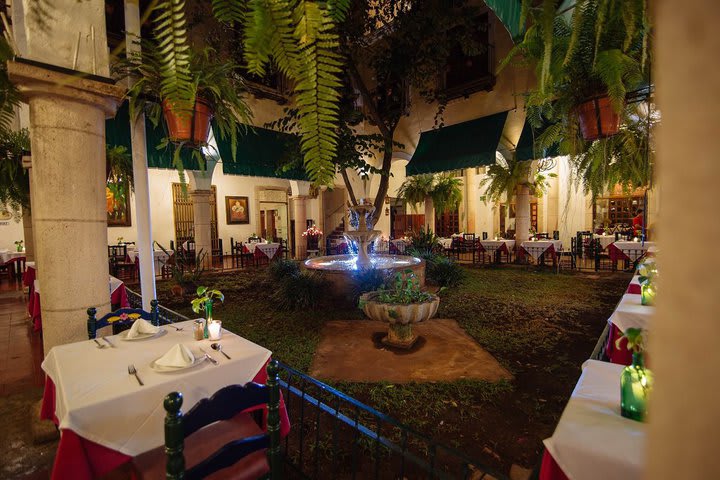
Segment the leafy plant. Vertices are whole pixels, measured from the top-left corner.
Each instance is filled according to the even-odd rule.
[[[0,135],[5,135],[10,131],[12,123],[15,117],[15,109],[20,103],[20,94],[14,84],[10,81],[7,70],[7,62],[12,60],[15,54],[11,46],[4,36],[0,36]]]
[[[655,280],[658,275],[658,271],[657,266],[654,259],[646,259],[638,266],[639,282],[642,285],[649,285],[653,284]]]
[[[321,273],[302,271],[296,274],[285,276],[279,281],[277,289],[273,295],[274,303],[279,310],[313,310],[317,308],[322,298],[326,295],[325,290],[326,282]]]
[[[30,208],[29,176],[27,170],[22,167],[22,152],[30,149],[29,131],[25,128],[18,131],[2,130],[2,118],[0,118],[0,205],[7,205],[10,212],[19,217],[23,208]],[[0,80],[2,75],[0,68]],[[0,85],[0,94],[2,87]]]
[[[182,248],[178,248],[175,252],[170,252],[157,242],[154,243],[169,257],[168,263],[172,269],[172,276],[176,284],[181,286],[185,292],[190,288],[195,288],[198,281],[205,271],[204,265],[207,254],[203,249],[197,251],[194,258],[187,254]]]
[[[144,112],[154,125],[158,126],[163,118],[162,102],[167,101],[178,115],[189,115],[198,98],[210,104],[214,115],[214,132],[221,138],[230,140],[232,157],[235,158],[238,132],[243,130],[250,121],[251,113],[243,96],[245,89],[242,79],[237,73],[239,66],[230,60],[219,60],[218,54],[210,48],[197,52],[188,48],[182,51],[182,63],[187,65],[179,70],[167,69],[168,55],[175,55],[165,44],[144,40],[141,44],[142,52],[133,52],[113,65],[113,74],[118,78],[130,77],[135,81],[127,92],[131,119]],[[183,148],[189,149],[192,157],[203,170],[205,165],[205,159],[202,150],[209,148],[207,144],[192,145],[188,143],[179,143],[174,147],[173,162],[183,180],[184,165],[181,156]],[[167,149],[170,144],[170,139],[165,137],[157,149]],[[186,82],[179,79],[187,77],[191,82],[188,87],[180,86]],[[168,77],[170,71],[177,72],[176,76]]]
[[[422,303],[432,300],[432,295],[422,290],[418,280],[414,273],[409,269],[402,273],[396,273],[391,283],[378,290],[379,294],[376,300],[382,303],[395,304],[403,304]]]
[[[357,303],[359,297],[366,292],[374,291],[382,287],[386,282],[388,278],[388,274],[385,270],[373,268],[365,268],[352,272],[352,290],[353,298],[351,299],[353,304]]]
[[[418,211],[416,209],[417,205],[426,201],[431,195],[433,189],[434,179],[433,175],[429,174],[424,174],[413,176],[408,178],[402,183],[397,192],[397,196],[410,204],[414,211]]]
[[[557,177],[554,173],[545,174],[540,170],[541,164],[534,168],[532,161],[520,161],[512,157],[508,159],[498,155],[495,163],[487,167],[486,176],[480,181],[480,188],[485,187],[485,193],[480,198],[485,202],[499,203],[504,200],[509,203],[520,187],[528,187],[531,195],[540,197],[546,192],[549,185],[548,178]]]
[[[277,282],[289,276],[300,275],[300,267],[297,261],[281,258],[271,262],[268,268],[268,274],[272,280]]]
[[[429,261],[426,257],[426,275],[432,282],[443,288],[450,287],[457,287],[462,283],[465,277],[465,273],[461,266],[452,259],[442,255],[434,255]]]
[[[398,197],[404,199],[415,211],[418,204],[431,199],[436,210],[442,212],[457,208],[462,200],[462,180],[445,174],[436,176],[429,174],[423,174],[410,177],[403,182],[397,192]]]
[[[626,329],[622,336],[616,340],[616,348],[621,348],[620,345],[622,338],[627,339],[627,349],[634,352],[639,353],[644,351],[645,344],[644,339],[643,333],[643,329],[639,328],[635,328],[631,327]]]
[[[428,226],[424,229],[421,229],[417,232],[412,231],[411,242],[411,251],[422,254],[426,252],[431,253],[438,248],[439,244],[438,236]]]
[[[199,286],[196,291],[197,298],[193,299],[191,302],[192,309],[196,314],[206,310],[208,303],[212,305],[216,299],[224,303],[224,295],[220,291],[203,286]]]

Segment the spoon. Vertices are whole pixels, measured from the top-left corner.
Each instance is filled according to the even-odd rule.
[[[232,358],[223,351],[222,350],[222,346],[218,343],[214,343],[210,345],[212,349],[218,351],[224,355],[227,359],[231,359]]]

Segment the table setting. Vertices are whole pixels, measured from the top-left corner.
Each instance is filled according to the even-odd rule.
[[[529,240],[521,242],[521,249],[519,254],[525,253],[538,260],[547,253],[551,256],[554,262],[556,258],[556,253],[562,249],[562,242],[559,240],[547,240],[544,239],[540,240]]]
[[[597,234],[593,234],[593,239],[598,240],[602,250],[606,250],[608,246],[616,241],[615,235],[605,234],[601,234],[595,233]]]
[[[479,252],[486,252],[495,255],[495,260],[499,261],[501,252],[508,255],[515,249],[515,240],[497,239],[479,240]]]
[[[280,243],[271,242],[269,243],[247,243],[243,245],[245,253],[253,254],[256,258],[262,256],[266,257],[272,260],[280,249]]]
[[[648,250],[655,249],[655,242],[627,241],[616,241],[607,246],[607,251],[613,264],[624,260],[635,262],[645,255]]]
[[[46,384],[40,417],[55,421],[62,433],[52,478],[95,478],[115,469],[134,457],[164,444],[164,410],[162,404],[165,395],[173,391],[180,391],[184,398],[183,410],[187,411],[201,399],[209,397],[226,385],[251,382],[264,383],[268,377],[265,368],[271,356],[271,351],[221,328],[216,339],[196,339],[195,326],[198,322],[193,320],[157,327],[139,317],[129,329],[118,334],[54,347],[41,365],[46,374]],[[281,403],[281,435],[289,433],[289,422],[285,408]]]
[[[169,258],[175,251],[169,250],[166,252],[161,249],[153,249],[153,258],[156,266],[161,267],[167,262]],[[131,263],[137,263],[139,260],[139,250],[134,246],[128,246],[127,251],[127,255]]]

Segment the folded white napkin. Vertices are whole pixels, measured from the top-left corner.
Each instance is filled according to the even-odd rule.
[[[177,344],[170,349],[170,350],[157,360],[155,362],[156,365],[171,367],[183,367],[191,365],[194,362],[195,358],[189,348],[182,344]]]
[[[150,323],[142,318],[138,318],[133,324],[127,334],[126,338],[131,339],[136,338],[141,335],[146,334],[155,334],[159,332],[159,327],[154,326]]]

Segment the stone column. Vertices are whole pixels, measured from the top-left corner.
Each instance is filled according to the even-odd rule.
[[[22,208],[22,216],[24,236],[24,241],[26,257],[26,262],[35,262],[35,254],[33,230],[32,217],[32,213],[31,208]],[[32,207],[32,194],[33,190],[32,183],[32,160],[31,156],[23,156],[22,165],[28,172],[28,176],[30,196],[30,203]]]
[[[479,194],[476,186],[476,176],[474,167],[465,169],[464,188],[464,198],[466,222],[466,227],[464,231],[476,234],[476,238],[482,238],[482,232],[476,231],[478,228],[477,221],[477,206],[479,199]]]
[[[304,259],[307,255],[307,244],[302,234],[306,229],[307,213],[306,204],[307,196],[301,195],[292,197],[293,203],[293,208],[295,225],[294,229],[295,235],[295,259]]]
[[[526,184],[518,187],[516,195],[516,206],[515,233],[516,245],[519,245],[520,243],[529,239],[530,219],[530,197],[529,188]]]
[[[546,219],[547,232],[552,235],[553,231],[558,230],[560,213],[559,196],[559,181],[558,177],[548,177],[548,181],[549,185],[546,197],[547,214]]]
[[[429,229],[431,232],[435,232],[435,213],[433,201],[430,197],[426,197],[424,204],[425,225],[425,229]]]
[[[114,114],[124,90],[112,84],[68,74],[25,63],[8,62],[8,73],[29,104],[30,114],[33,174],[33,196],[32,201],[36,259],[41,290],[44,349],[46,354],[53,346],[87,339],[86,309],[95,306],[102,315],[110,310],[110,299],[108,285],[107,230],[105,204],[105,118]]]
[[[211,225],[211,207],[210,203],[212,196],[212,190],[195,190],[190,193],[193,206],[194,224],[194,235],[196,254],[199,255],[201,250],[205,255],[203,265],[206,269],[210,269],[212,264],[212,248]],[[181,246],[176,247],[181,249]]]
[[[653,63],[657,90],[657,105],[662,113],[662,125],[657,128],[657,183],[663,194],[662,217],[655,236],[659,246],[658,264],[661,272],[656,314],[649,337],[655,386],[650,399],[645,479],[662,480],[681,477],[685,480],[720,478],[720,455],[716,452],[720,441],[720,389],[715,381],[720,367],[720,350],[716,344],[720,334],[718,315],[720,308],[720,257],[712,253],[713,240],[720,237],[720,224],[717,220],[717,181],[720,176],[720,164],[711,155],[695,154],[700,138],[703,153],[720,150],[720,127],[717,120],[717,103],[709,98],[720,84],[720,66],[712,60],[720,49],[720,37],[717,33],[717,20],[720,16],[720,3],[715,0],[685,0],[680,9],[678,2],[667,0],[653,1],[653,23],[656,52]],[[688,240],[689,232],[696,232],[700,242],[691,246]]]

